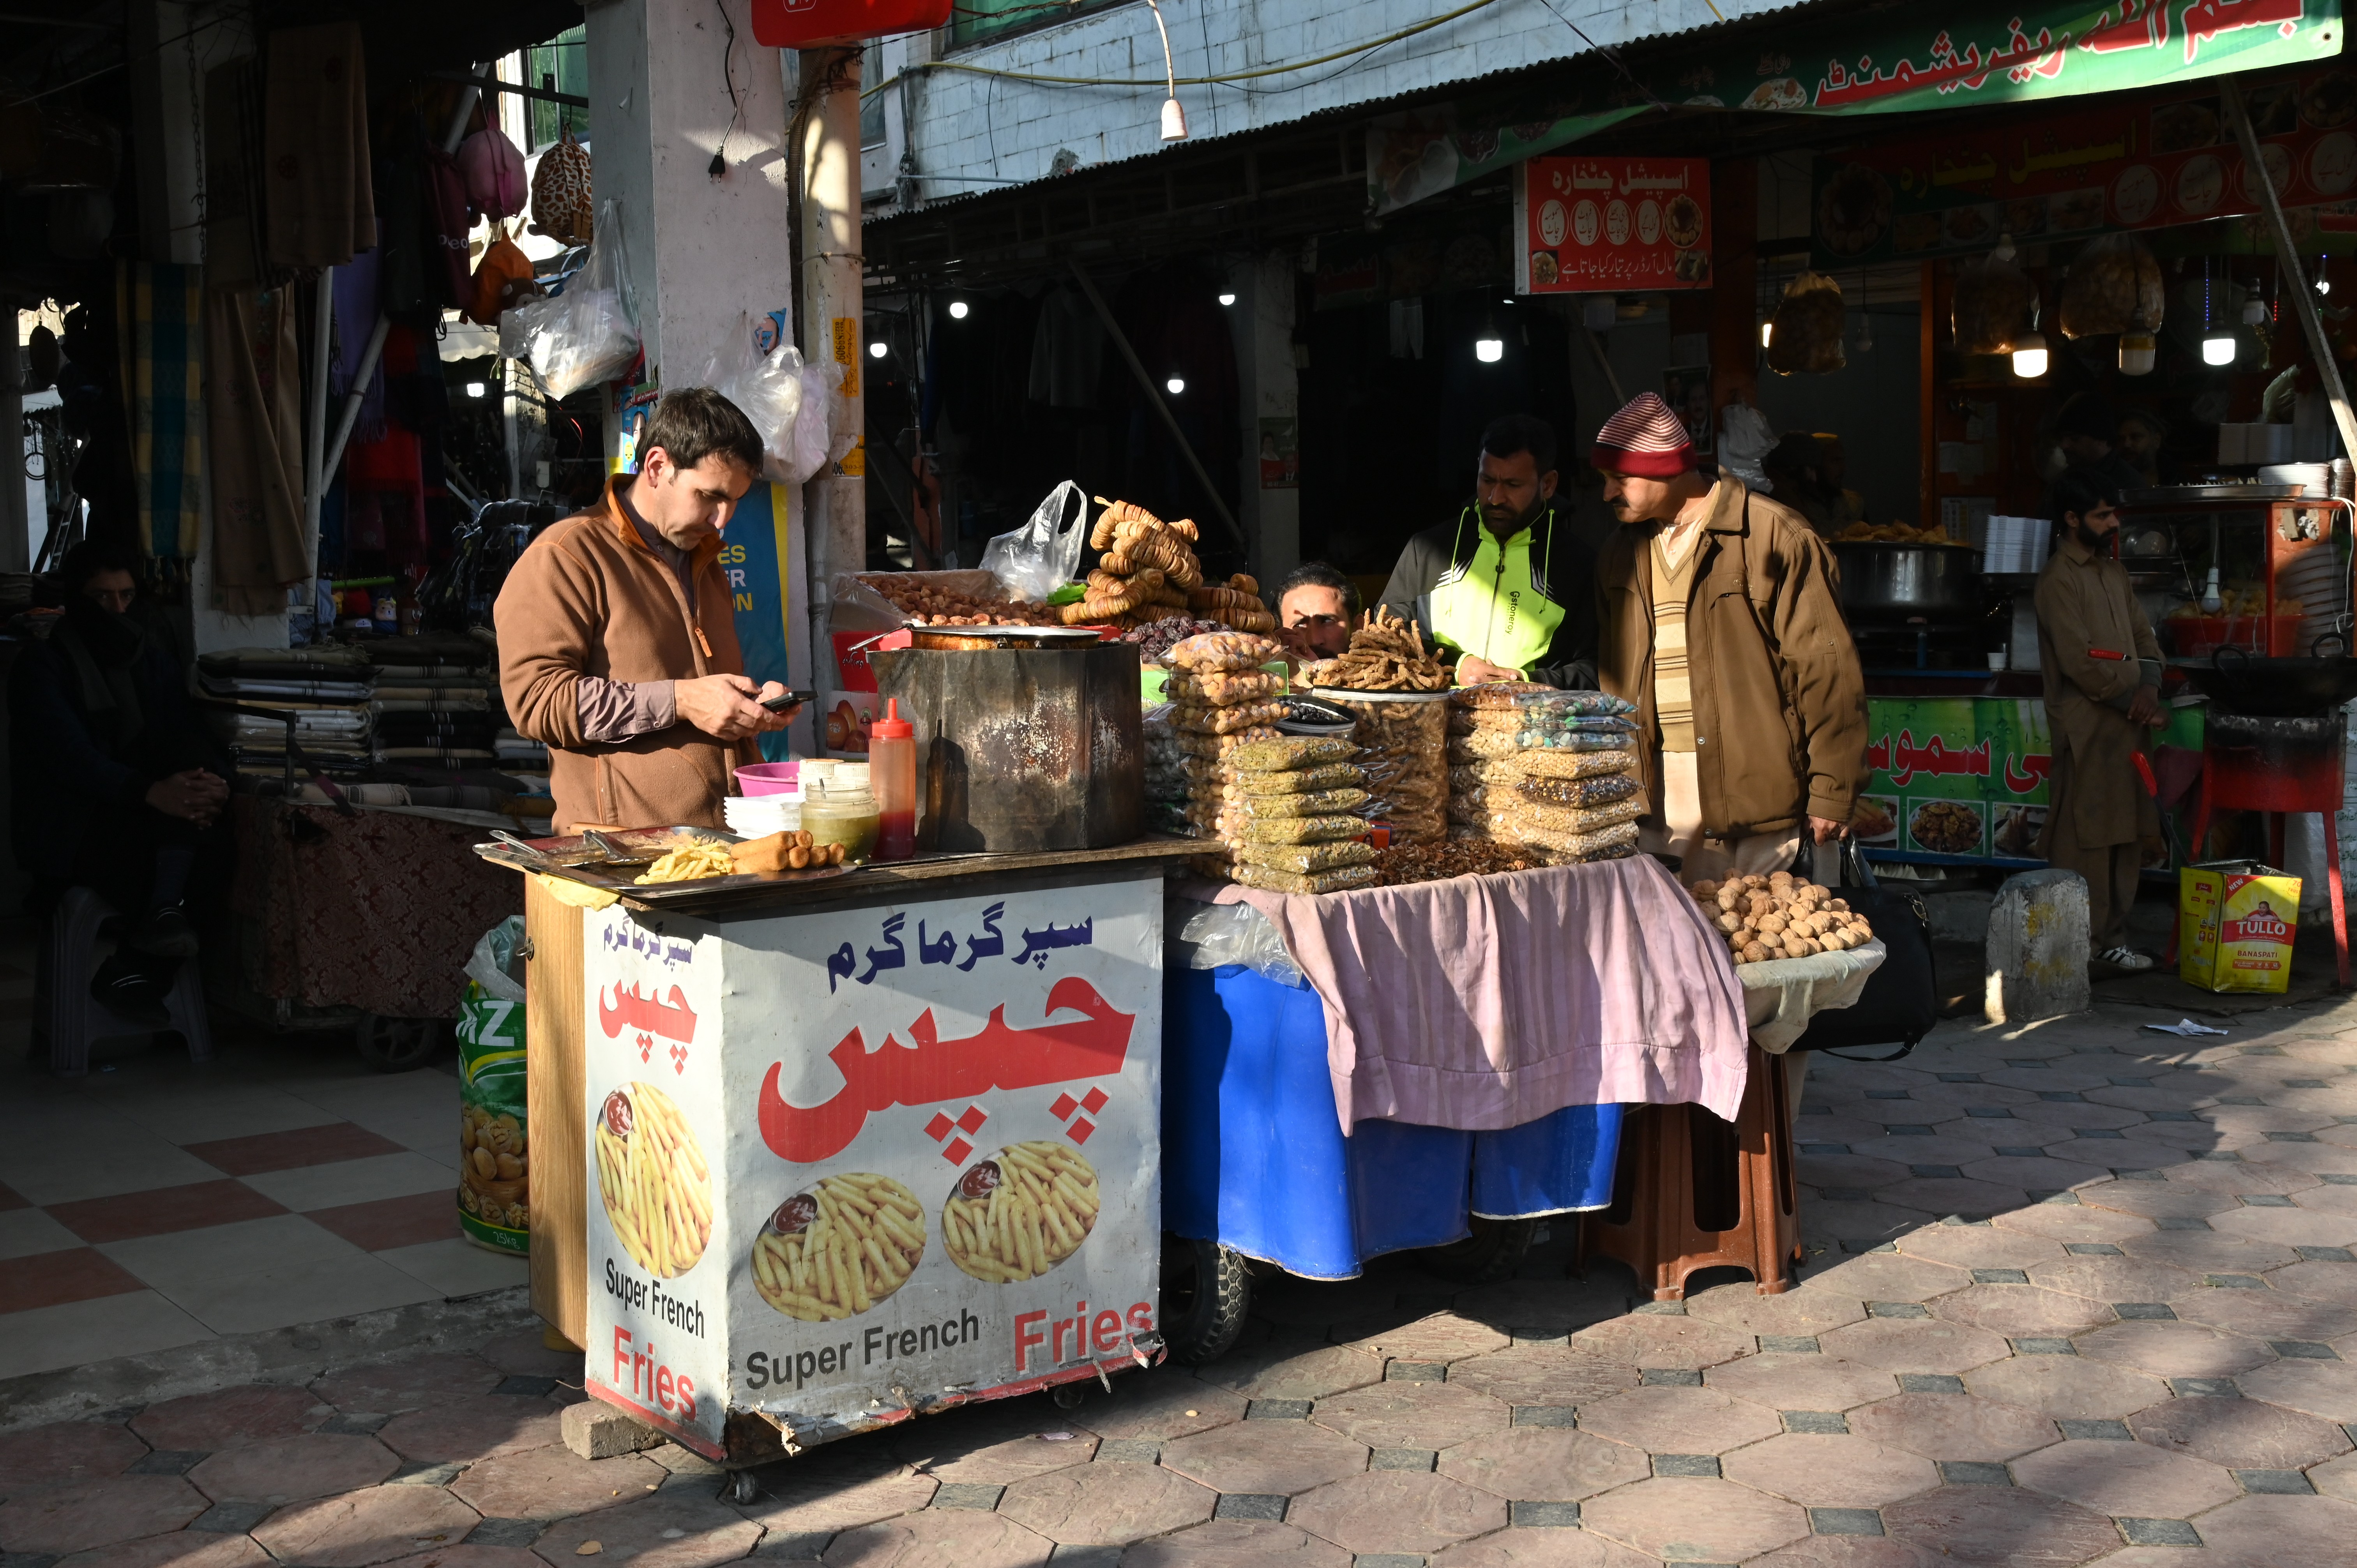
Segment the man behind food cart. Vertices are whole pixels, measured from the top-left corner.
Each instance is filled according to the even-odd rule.
[[[2164,722],[2159,697],[2161,658],[2155,634],[2123,568],[2110,557],[2110,543],[2119,526],[2117,492],[2093,472],[2074,467],[2052,481],[2052,506],[2061,534],[2034,592],[2040,656],[2051,740],[2050,802],[2039,848],[2050,865],[2080,873],[2088,886],[2091,949],[2101,961],[2132,972],[2152,968],[2154,959],[2127,946],[2126,924],[2143,860],[2141,841],[2158,833],[2158,811],[2137,762],[2150,729]]]
[[[1640,822],[1641,848],[1682,859],[1684,880],[1770,874],[1792,865],[1805,838],[1823,847],[1846,832],[1864,771],[1867,730],[1862,671],[1838,602],[1832,553],[1798,512],[1751,491],[1733,475],[1699,472],[1684,425],[1650,392],[1627,403],[1598,432],[1593,464],[1605,477],[1605,494],[1620,524],[1598,556],[1599,685],[1638,704],[1640,768],[1652,812]]]
[[[1383,610],[1418,621],[1454,666],[1458,685],[1524,680],[1564,689],[1593,688],[1596,632],[1592,595],[1593,560],[1566,510],[1557,506],[1556,437],[1544,420],[1513,413],[1492,421],[1480,439],[1475,499],[1456,520],[1411,537],[1381,598]]]
[[[1360,612],[1359,589],[1350,577],[1327,563],[1315,561],[1297,564],[1277,585],[1274,595],[1278,628],[1277,636],[1294,660],[1308,661],[1336,658],[1348,650],[1352,627]]]
[[[715,390],[689,387],[664,393],[642,433],[638,474],[614,476],[597,507],[553,525],[530,545],[509,575],[494,608],[504,700],[519,732],[551,747],[551,784],[560,832],[582,827],[718,826],[734,765],[759,760],[750,737],[787,726],[795,710],[762,705],[786,694],[778,682],[758,685],[743,674],[728,581],[718,562],[723,529],[760,471],[763,445],[747,415]]]

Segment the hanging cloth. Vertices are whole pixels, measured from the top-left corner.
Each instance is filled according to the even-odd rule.
[[[268,35],[264,104],[264,162],[268,181],[265,203],[268,261],[291,268],[342,264],[377,242],[367,116],[366,77],[361,29],[357,20],[274,31]]]
[[[215,289],[208,296],[207,405],[212,449],[214,608],[246,617],[278,613],[286,605],[286,590],[307,576],[304,533],[301,380],[293,292]]]
[[[379,279],[381,252],[374,247],[356,253],[350,263],[336,270],[333,280],[335,328],[329,369],[330,427],[351,387],[353,374],[380,315]],[[382,434],[384,415],[384,380],[382,358],[370,371],[353,435],[357,438],[373,440]]]
[[[201,268],[124,261],[117,265],[117,299],[123,377],[128,406],[138,542],[144,554],[163,558],[193,556],[200,537],[199,489],[204,478],[203,446],[198,415],[201,397]]]

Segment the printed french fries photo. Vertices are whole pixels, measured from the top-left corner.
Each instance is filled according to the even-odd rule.
[[[596,1153],[598,1184],[605,1209],[618,1239],[638,1265],[660,1278],[676,1278],[695,1265],[708,1243],[713,1225],[709,1165],[676,1104],[659,1087],[637,1081],[607,1095],[597,1128]]]
[[[985,1283],[1006,1283],[1032,1279],[1048,1273],[1077,1251],[1094,1226],[1101,1205],[1096,1172],[1077,1151],[1047,1140],[1013,1144],[963,1171],[942,1208],[943,1250],[961,1271]]]
[[[909,1188],[887,1176],[858,1173],[831,1176],[780,1203],[754,1238],[750,1257],[755,1283],[764,1300],[780,1314],[806,1322],[836,1321],[868,1310],[904,1285],[924,1255],[928,1237],[923,1208]]]

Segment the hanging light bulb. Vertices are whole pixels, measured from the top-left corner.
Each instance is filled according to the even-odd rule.
[[[2034,329],[2017,337],[2011,351],[2011,368],[2018,378],[2028,380],[2040,378],[2046,374],[2049,367],[2049,350],[2047,343],[2041,333]]]
[[[870,341],[867,349],[871,358],[881,360],[888,355],[888,347],[883,340]]]
[[[1233,306],[1237,296],[1233,292],[1222,292],[1217,296],[1218,302],[1223,307]]]
[[[2215,367],[2230,366],[2236,359],[2237,348],[2232,329],[2216,321],[2213,309],[2213,291],[2210,261],[2205,257],[2203,274],[2203,304],[2204,333],[2201,348],[2204,363]]]
[[[2135,376],[2148,374],[2156,368],[2158,345],[2156,338],[2139,307],[2133,317],[2130,328],[2120,336],[2117,355],[2117,367],[2122,374]]]
[[[1772,318],[1762,320],[1760,327],[1760,339],[1761,348],[1765,349],[1770,346],[1772,337],[1773,324]]]
[[[1477,360],[1483,363],[1496,363],[1501,360],[1504,345],[1502,339],[1491,329],[1486,329],[1484,336],[1477,339],[1474,346]]]
[[[2268,320],[2268,311],[2266,304],[2255,291],[2244,302],[2241,308],[2240,318],[2244,325],[2255,327],[2263,324]]]
[[[954,319],[965,319],[970,313],[970,306],[965,300],[954,300],[948,306],[948,313]]]
[[[1166,381],[1166,389],[1173,396],[1184,393],[1186,383],[1181,376],[1173,375]]]
[[[1166,142],[1186,140],[1189,134],[1183,107],[1176,97],[1175,72],[1167,29],[1157,0],[1148,0],[1159,32],[1166,60],[1166,77],[1168,96],[1161,111],[1159,137]]]

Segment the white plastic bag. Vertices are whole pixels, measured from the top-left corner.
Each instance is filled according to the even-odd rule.
[[[1777,438],[1765,415],[1745,403],[1732,402],[1720,410],[1721,424],[1720,451],[1722,466],[1752,489],[1770,494],[1773,489],[1760,467],[1765,455],[1776,446]]]
[[[560,401],[584,387],[617,379],[627,371],[639,351],[640,337],[635,323],[635,301],[629,284],[619,202],[609,198],[601,207],[587,263],[559,295],[511,307],[501,316],[501,353],[528,362],[548,397]]]
[[[805,365],[798,348],[782,342],[764,355],[757,344],[749,317],[741,316],[736,330],[706,364],[697,383],[720,392],[749,417],[764,444],[764,478],[776,484],[801,484],[813,476],[824,461],[830,386],[823,371]]]
[[[1087,499],[1076,482],[1065,480],[1041,502],[1023,528],[990,539],[984,551],[979,566],[996,575],[1013,598],[1041,603],[1075,575],[1088,532]]]

